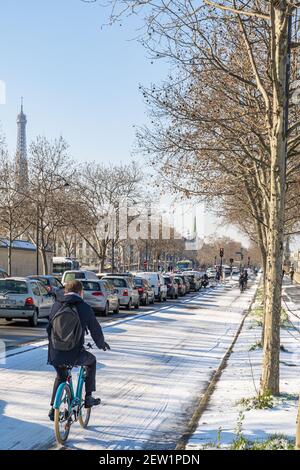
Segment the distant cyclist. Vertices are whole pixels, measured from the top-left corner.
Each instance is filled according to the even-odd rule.
[[[245,281],[246,281],[245,277],[245,273],[243,270],[240,274],[239,281],[240,290],[242,293],[245,289]]]
[[[97,321],[94,313],[92,309],[83,299],[83,287],[81,282],[76,279],[66,284],[64,296],[57,298],[52,308],[47,329],[49,341],[48,354],[48,363],[52,365],[56,369],[57,375],[54,384],[49,415],[50,420],[54,421],[54,411],[53,406],[55,398],[56,392],[60,384],[66,381],[68,374],[68,370],[67,366],[85,366],[86,370],[86,379],[85,386],[86,390],[85,401],[85,407],[89,408],[100,404],[100,398],[94,398],[92,394],[96,389],[96,357],[84,348],[84,337],[86,332],[89,331],[97,347],[104,350],[110,349],[109,345],[105,342],[101,326]]]
[[[248,271],[246,268],[244,271],[244,278],[245,284],[245,288],[247,288],[248,276]]]

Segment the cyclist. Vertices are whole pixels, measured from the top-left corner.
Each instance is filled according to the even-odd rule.
[[[246,280],[244,271],[243,270],[240,274],[239,281],[240,290],[241,292],[244,291],[245,287],[245,284]]]
[[[248,271],[246,268],[244,271],[244,279],[245,289],[247,288],[248,276]]]
[[[51,403],[51,408],[48,415],[50,420],[54,421],[54,411],[53,406],[55,398],[56,392],[60,384],[66,381],[68,374],[68,366],[85,366],[86,370],[86,377],[85,386],[86,390],[85,401],[85,407],[89,408],[100,404],[100,398],[94,398],[92,394],[96,389],[96,357],[84,348],[84,336],[88,329],[95,343],[99,349],[108,350],[110,349],[109,345],[105,342],[101,326],[97,321],[94,313],[92,309],[83,299],[83,287],[81,282],[76,279],[66,284],[64,297],[58,297],[52,307],[49,319],[47,330],[49,342],[48,351],[48,363],[54,366],[57,373],[53,388]],[[54,318],[64,314],[64,309],[71,309],[75,314],[75,321],[77,320],[78,327],[76,332],[69,331],[70,341],[74,340],[77,332],[78,341],[72,349],[68,350],[65,348],[55,348],[53,344],[57,337],[56,331],[54,335]]]

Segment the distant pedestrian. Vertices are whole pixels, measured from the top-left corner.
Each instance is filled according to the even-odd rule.
[[[294,268],[291,268],[290,271],[290,276],[291,284],[293,284],[294,274]]]
[[[282,270],[282,279],[283,279],[285,275],[285,271],[283,268]]]
[[[221,277],[221,273],[219,268],[217,268],[216,273],[216,274],[215,278],[217,282],[220,282]]]

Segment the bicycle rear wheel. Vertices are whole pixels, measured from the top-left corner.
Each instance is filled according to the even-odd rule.
[[[88,425],[90,418],[91,412],[91,408],[85,408],[83,403],[83,405],[80,410],[78,419],[81,427],[85,429]]]
[[[61,393],[60,401],[60,405],[58,409],[55,409],[54,423],[55,431],[55,436],[58,443],[63,445],[66,441],[69,435],[71,422],[70,424],[71,397],[71,393],[69,385],[65,384],[63,389]]]

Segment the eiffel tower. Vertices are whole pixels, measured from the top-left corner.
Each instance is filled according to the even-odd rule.
[[[27,120],[26,116],[23,111],[23,97],[21,100],[21,110],[17,118],[17,124],[18,128],[17,133],[17,138],[16,161],[16,183],[18,187],[22,188],[26,188],[28,183],[28,168],[27,153],[26,132],[26,128]]]

